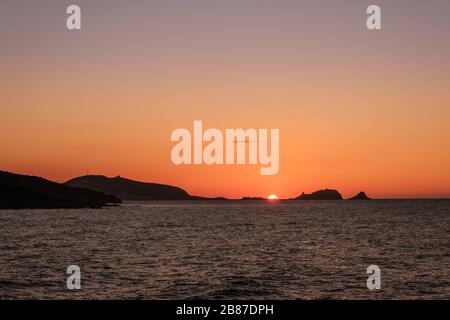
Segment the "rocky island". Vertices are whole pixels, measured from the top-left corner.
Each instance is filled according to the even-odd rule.
[[[349,199],[350,200],[370,200],[370,198],[364,193],[366,192],[359,192],[357,195]]]
[[[298,197],[293,200],[342,200],[342,196],[341,195],[338,191],[330,189],[326,189],[322,190],[316,191],[310,194],[307,194],[303,193]]]

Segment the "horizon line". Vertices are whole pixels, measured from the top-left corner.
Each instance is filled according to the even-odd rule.
[[[61,182],[55,180],[51,180],[41,175],[18,173],[4,170],[0,169],[0,172],[4,172],[14,174],[38,177],[60,184],[64,184],[73,179],[90,176],[104,177],[108,179],[120,178],[129,180],[141,183],[156,184],[170,186],[179,188],[185,191],[189,196],[194,197],[204,198],[204,200],[210,199],[211,200],[227,200],[231,201],[242,200],[256,201],[261,200],[268,200],[267,197],[261,196],[253,196],[243,195],[237,198],[231,198],[224,196],[212,196],[194,195],[189,192],[183,187],[166,183],[154,182],[142,181],[124,177],[120,175],[110,176],[102,174],[88,174],[77,176]],[[420,197],[395,197],[371,197],[367,200],[450,200],[450,196],[439,196],[435,197],[431,196]],[[289,201],[293,200],[296,201],[319,201],[317,200],[300,200],[293,197],[287,198],[280,198],[274,201]],[[341,194],[337,189],[330,189],[327,187],[323,188],[312,191],[313,192],[324,190],[334,190]],[[333,201],[350,200],[351,198],[346,198],[342,197],[342,199],[330,200],[321,200],[324,201]],[[366,193],[366,191],[362,190],[360,192]],[[196,201],[193,199],[189,201]]]

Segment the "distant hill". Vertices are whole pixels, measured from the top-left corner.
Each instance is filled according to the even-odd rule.
[[[91,190],[76,188],[50,181],[40,177],[23,175],[0,171],[0,209],[46,208],[83,208],[87,207],[98,208],[104,206],[108,203],[120,203],[121,201],[114,196],[110,196]]]
[[[298,197],[294,199],[296,200],[342,200],[342,196],[341,195],[338,191],[329,189],[324,189],[326,190],[321,190],[313,192],[312,194],[308,194],[302,193],[303,194]]]
[[[120,177],[111,178],[100,175],[89,175],[87,176],[77,177],[66,182],[65,184],[72,187],[78,187],[93,190],[107,194],[113,195],[122,200],[195,200],[201,200],[207,198],[198,197],[189,195],[186,191],[180,188],[168,185],[142,182],[132,180]]]
[[[264,200],[268,200],[262,197],[242,197],[241,200],[250,200],[255,201]]]
[[[364,193],[366,192],[361,192],[359,193],[355,196],[349,199],[350,200],[370,200],[370,198]]]

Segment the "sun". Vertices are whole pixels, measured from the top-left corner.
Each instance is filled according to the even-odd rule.
[[[278,200],[279,199],[277,195],[273,194],[269,195],[267,199],[270,200]]]

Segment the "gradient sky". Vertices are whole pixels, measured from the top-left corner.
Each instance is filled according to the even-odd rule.
[[[134,179],[178,185],[192,194],[229,197],[277,195],[281,197],[292,197],[326,187],[338,189],[346,198],[364,189],[369,196],[382,198],[415,197],[450,197],[450,0],[421,1],[409,0],[371,1],[229,0],[91,1],[1,0],[0,8],[0,169],[21,173],[39,175],[60,182],[86,173],[128,177]],[[280,128],[280,173],[275,176],[259,176],[259,166],[174,166],[170,159],[170,133],[177,128],[192,128],[193,120],[202,120],[206,128]],[[367,31],[365,9],[370,4],[378,4],[382,7],[383,31]],[[79,4],[82,10],[82,31],[67,31],[65,9],[70,4]]]

